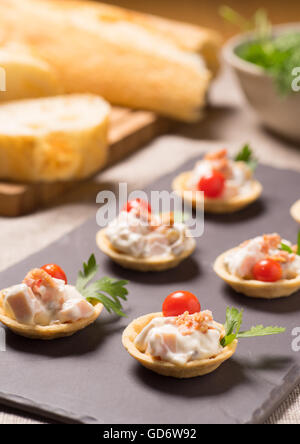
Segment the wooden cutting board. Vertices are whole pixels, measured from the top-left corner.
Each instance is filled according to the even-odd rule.
[[[138,111],[122,108],[113,108],[111,119],[111,126],[109,136],[110,151],[108,161],[106,168],[122,160],[154,138],[158,135],[168,131],[172,123],[167,119],[162,118],[151,112],[143,111]],[[77,182],[60,182],[49,184],[18,184],[6,182],[0,182],[0,216],[16,217],[33,211],[53,201],[57,197],[81,183]]]

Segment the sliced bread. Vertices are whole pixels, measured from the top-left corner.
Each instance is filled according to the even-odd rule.
[[[76,180],[88,177],[105,165],[107,154],[107,138],[110,107],[104,100],[97,96],[85,94],[74,95],[28,100],[14,101],[0,105],[0,178],[26,182],[43,182]]]

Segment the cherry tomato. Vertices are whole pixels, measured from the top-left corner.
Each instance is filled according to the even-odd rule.
[[[214,170],[210,175],[204,176],[201,178],[198,184],[198,188],[199,190],[204,192],[204,195],[209,198],[216,198],[220,196],[224,190],[225,184],[225,178],[223,174],[219,172]]]
[[[195,295],[189,292],[185,291],[178,291],[172,293],[165,298],[162,308],[163,314],[166,317],[173,316],[177,316],[182,314],[187,311],[191,314],[201,311],[201,307],[199,302]]]
[[[146,212],[151,213],[151,207],[149,203],[142,199],[138,198],[127,202],[124,207],[124,211],[131,212],[132,210],[141,209],[141,210]]]
[[[50,276],[56,279],[64,280],[65,282],[66,285],[67,283],[67,278],[65,273],[62,269],[62,268],[55,264],[47,264],[39,268],[47,272]]]
[[[270,259],[265,259],[258,262],[254,265],[253,269],[253,273],[254,279],[261,281],[268,282],[274,282],[280,280],[282,277],[282,268],[279,262],[269,258]]]

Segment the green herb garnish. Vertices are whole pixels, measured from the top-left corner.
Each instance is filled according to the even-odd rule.
[[[291,254],[295,253],[300,256],[300,229],[298,232],[297,245],[297,247],[296,252],[288,245],[282,242],[280,248],[281,250],[286,251],[290,254]]]
[[[250,20],[245,19],[243,16],[233,9],[228,6],[224,5],[220,7],[219,12],[223,19],[245,31],[249,31],[253,29],[254,27],[254,23]]]
[[[223,339],[222,337],[221,344],[224,347],[229,344],[233,342],[239,332],[242,323],[243,315],[243,311],[242,309],[239,313],[238,309],[234,308],[227,307],[226,314],[226,321],[224,325],[225,331],[225,335]]]
[[[283,96],[293,92],[292,87],[292,83],[295,77],[293,75],[293,69],[300,66],[300,31],[286,31],[277,36],[272,35],[272,27],[266,12],[262,9],[257,10],[253,17],[248,21],[238,13],[225,5],[220,9],[220,13],[225,20],[237,26],[243,31],[253,31],[254,38],[236,48],[236,53],[240,58],[263,68],[275,81],[278,90]]]
[[[293,252],[292,248],[288,245],[282,242],[281,245],[280,249],[289,253],[290,254],[294,253]]]
[[[251,328],[251,329],[247,331],[241,332],[236,336],[239,338],[245,338],[263,336],[278,334],[285,332],[286,329],[281,327],[273,326],[264,327],[263,325],[258,325]]]
[[[280,327],[275,327],[271,326],[265,327],[263,325],[259,325],[252,327],[249,331],[240,332],[241,327],[243,319],[243,310],[239,311],[238,309],[228,307],[226,311],[226,321],[224,325],[225,331],[225,335],[220,342],[223,347],[225,347],[233,342],[235,339],[242,338],[261,336],[272,335],[282,333],[287,329]]]
[[[238,153],[235,158],[235,161],[240,161],[245,162],[253,171],[257,167],[258,161],[255,157],[251,148],[249,144],[245,144]]]
[[[120,316],[126,316],[123,309],[120,299],[127,301],[128,290],[124,287],[129,283],[125,280],[120,280],[104,277],[96,281],[91,282],[99,270],[99,265],[97,265],[94,253],[89,258],[88,262],[83,264],[83,270],[79,271],[76,284],[77,290],[85,297],[88,302],[101,302],[109,313],[114,312]]]
[[[267,12],[263,8],[258,9],[250,19],[247,19],[239,13],[233,9],[228,6],[220,6],[219,12],[223,19],[232,24],[240,28],[244,32],[251,31],[255,31],[257,38],[265,38],[270,37],[271,33],[272,26],[269,20]]]

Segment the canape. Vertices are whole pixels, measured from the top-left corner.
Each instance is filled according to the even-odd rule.
[[[124,315],[119,298],[126,300],[127,291],[125,287],[127,281],[118,281],[106,277],[90,284],[90,282],[98,271],[98,265],[93,254],[78,275],[76,286],[68,285],[66,274],[57,264],[49,264],[30,270],[21,283],[0,291],[0,321],[15,333],[28,338],[48,340],[69,336],[86,327],[97,319],[104,306],[109,312],[114,311],[120,316]]]
[[[183,221],[176,221],[173,213],[158,215],[152,214],[151,208],[147,201],[139,199],[128,202],[120,213],[118,217],[111,222],[108,227],[99,231],[96,238],[97,244],[101,251],[122,267],[139,271],[161,271],[173,268],[175,267],[194,252],[196,244],[187,227]]]
[[[300,289],[300,236],[298,236],[298,245],[293,245],[288,241],[284,240],[276,233],[256,237],[243,243],[237,247],[229,250],[219,256],[216,260],[214,265],[214,269],[218,276],[230,285],[234,290],[247,296],[255,298],[272,299],[289,296]]]
[[[291,208],[291,214],[295,221],[299,223],[300,225],[300,200],[298,200]]]
[[[204,192],[204,211],[212,213],[231,213],[242,209],[258,199],[262,192],[262,184],[253,178],[253,170],[255,169],[256,163],[251,150],[248,145],[245,145],[235,158],[235,160],[229,160],[226,149],[212,152],[205,155],[203,160],[197,162],[193,171],[183,172],[174,179],[172,186],[174,191],[185,199],[194,208],[199,207],[199,191]]]
[[[225,325],[215,322],[211,312],[207,310],[201,312],[201,306],[196,296],[188,292],[180,291],[171,294],[165,299],[161,312],[148,314],[133,320],[123,332],[122,341],[123,345],[130,355],[138,361],[145,367],[161,375],[179,378],[189,378],[206,375],[215,370],[235,353],[239,338],[275,334],[283,332],[285,328],[275,327],[264,327],[260,325],[253,327],[248,331],[240,332],[243,312],[233,308],[227,308]]]

